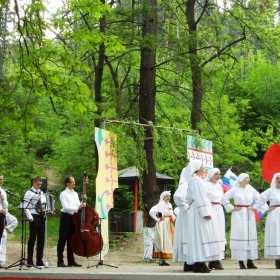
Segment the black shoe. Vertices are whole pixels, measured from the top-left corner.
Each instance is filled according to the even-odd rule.
[[[35,267],[34,263],[33,262],[29,262],[29,260],[26,265],[28,267]]]
[[[36,262],[36,266],[40,268],[44,268],[45,266],[44,262],[42,261],[38,262]]]
[[[276,269],[280,269],[280,260],[275,260],[275,263]]]
[[[195,264],[194,262],[193,268],[193,272],[196,273],[210,273],[211,270],[207,267],[205,263],[196,262]]]
[[[188,265],[185,261],[183,268],[183,269],[185,272],[189,271],[193,271],[193,265]]]
[[[71,267],[80,267],[83,265],[76,263],[75,261],[71,263],[68,263],[68,266]]]
[[[57,263],[57,267],[66,267],[68,266],[63,263]]]
[[[159,266],[164,266],[164,263],[163,262],[159,262]]]
[[[246,269],[246,266],[245,266],[243,261],[239,261],[239,265],[240,269]]]
[[[211,270],[209,269],[205,263],[201,263],[201,272],[204,273],[210,273]]]
[[[250,269],[257,269],[257,268],[254,264],[252,260],[248,260],[247,263],[247,268]]]
[[[208,265],[209,269],[223,270],[224,269],[221,264],[220,261],[211,261],[211,263],[210,261]]]

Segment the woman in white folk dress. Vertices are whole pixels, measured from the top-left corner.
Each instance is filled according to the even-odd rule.
[[[225,219],[224,212],[223,208],[221,204],[221,200],[224,193],[221,184],[219,183],[221,171],[217,168],[213,168],[208,171],[204,186],[206,194],[212,205],[212,222],[217,230],[218,238],[218,243],[216,244],[220,250],[220,259],[225,259],[225,247],[226,243],[225,232]],[[208,267],[211,269],[224,270],[220,262],[221,261],[210,261]]]
[[[207,197],[204,188],[204,181],[200,178],[204,173],[204,168],[201,160],[194,160],[189,162],[187,167],[188,171],[188,175],[187,179],[188,183],[188,190],[186,199],[186,203],[190,205],[189,212],[187,232],[188,239],[187,254],[187,264],[193,264],[193,272],[209,273],[210,269],[206,266],[205,262],[220,260],[220,250],[218,245],[217,247],[218,240],[218,236],[211,219],[212,215],[212,208],[211,203]]]
[[[159,203],[151,208],[149,212],[150,216],[156,221],[154,236],[154,249],[152,254],[153,258],[159,259],[159,266],[166,266],[170,265],[166,262],[166,259],[172,259],[173,246],[174,236],[174,224],[175,216],[173,212],[173,208],[170,202],[171,195],[171,191],[165,191],[161,193]]]
[[[268,210],[268,215],[266,219],[265,230],[264,257],[270,259],[274,259],[276,268],[280,270],[280,173],[273,174],[274,175],[269,189],[262,193],[254,206],[258,211],[268,200],[270,207]]]
[[[188,187],[188,183],[186,179],[187,177],[187,166],[182,170],[180,178],[178,188],[173,196],[174,201],[177,206],[176,210],[177,209],[175,225],[175,231],[173,251],[173,262],[184,262],[183,271],[193,271],[193,266],[187,264],[187,246],[188,244],[187,229],[189,209],[189,205],[186,202],[187,191]]]
[[[238,177],[237,180],[231,190],[227,191],[223,196],[222,201],[223,205],[227,212],[232,211],[231,220],[230,246],[231,252],[231,258],[239,261],[239,265],[240,269],[246,269],[244,261],[247,261],[247,269],[255,269],[258,268],[254,265],[253,260],[258,259],[258,246],[256,224],[255,213],[256,209],[251,204],[253,200],[257,200],[260,196],[259,192],[250,185],[250,179],[249,175],[245,173],[241,173]],[[235,206],[230,203],[230,199],[233,199]]]

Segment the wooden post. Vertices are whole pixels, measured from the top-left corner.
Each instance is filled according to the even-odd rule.
[[[135,233],[137,230],[137,220],[138,204],[138,199],[139,183],[139,179],[137,178],[135,179],[134,192],[134,219],[133,232]]]

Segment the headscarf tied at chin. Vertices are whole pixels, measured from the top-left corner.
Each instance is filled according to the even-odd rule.
[[[276,179],[279,175],[280,177],[280,173],[275,173],[272,179],[270,186],[270,188],[276,188]]]
[[[159,202],[163,201],[165,196],[167,195],[171,196],[171,191],[165,191],[161,193]]]
[[[211,181],[212,177],[218,172],[219,172],[221,171],[217,168],[213,168],[209,170],[207,174],[207,176],[205,180],[205,182],[207,182]]]
[[[238,177],[236,182],[235,183],[233,187],[240,187],[240,183],[247,177],[251,177],[249,175],[245,173],[241,173]]]
[[[189,182],[195,174],[195,172],[199,170],[200,169],[202,165],[202,161],[200,160],[195,159],[195,160],[190,161],[187,167],[184,171],[184,175],[185,181]]]

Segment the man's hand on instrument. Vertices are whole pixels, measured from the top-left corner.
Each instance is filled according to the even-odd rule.
[[[85,203],[81,203],[78,209],[80,209],[85,208],[87,204]]]
[[[88,195],[84,194],[82,195],[82,199],[86,199],[87,201],[87,196]]]

